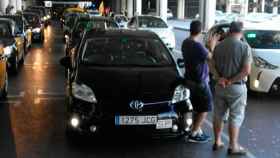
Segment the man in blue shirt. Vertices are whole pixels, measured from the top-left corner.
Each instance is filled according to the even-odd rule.
[[[212,53],[205,48],[199,41],[202,29],[202,25],[200,21],[193,21],[190,26],[190,34],[191,34],[189,38],[185,39],[182,45],[182,51],[184,59],[185,65],[185,72],[186,86],[190,87],[191,95],[191,101],[194,107],[194,111],[196,112],[192,130],[188,140],[191,142],[204,143],[209,141],[210,137],[204,133],[201,129],[201,127],[206,117],[208,112],[212,111],[213,103],[213,99],[209,84],[209,74],[208,59],[211,59]],[[208,45],[210,46],[210,50],[213,50],[219,37],[215,37],[209,41]]]

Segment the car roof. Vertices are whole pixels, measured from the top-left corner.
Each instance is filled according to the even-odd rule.
[[[153,32],[149,31],[135,30],[117,29],[111,29],[104,31],[106,30],[100,30],[97,29],[86,32],[85,38],[88,39],[94,37],[105,37],[103,36],[110,37],[128,36],[143,38],[158,38],[158,36]]]
[[[1,24],[2,23],[15,24],[14,20],[8,18],[4,18],[0,17]]]
[[[278,21],[274,21],[266,22],[268,21],[261,23],[256,23],[246,22],[247,21],[243,22],[244,24],[244,30],[256,30],[271,31],[280,31],[280,29],[278,25],[277,26],[273,23],[279,23],[280,21],[276,22]],[[217,24],[212,27],[216,27],[223,26],[228,26],[229,28],[230,24],[231,23],[219,23],[221,24]]]

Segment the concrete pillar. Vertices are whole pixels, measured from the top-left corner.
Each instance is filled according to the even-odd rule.
[[[232,8],[231,10],[232,6],[232,1],[230,0],[226,0],[226,13],[231,13],[232,12]]]
[[[5,13],[6,7],[8,6],[9,2],[9,0],[0,0],[0,11],[3,13]]]
[[[241,15],[247,16],[246,15],[248,14],[248,10],[249,0],[245,0],[243,1],[244,3],[240,6],[242,6],[241,11]]]
[[[156,15],[159,16],[160,16],[160,0],[156,0]]]
[[[128,18],[134,17],[133,16],[133,0],[127,0],[127,6]]]
[[[184,19],[185,17],[185,0],[178,0],[177,3],[177,18],[180,19]]]
[[[265,0],[262,0],[261,3],[261,12],[265,12]]]
[[[208,31],[215,23],[215,17],[216,5],[216,1],[210,0],[200,0],[200,19],[203,25],[203,29],[204,31]]]
[[[10,0],[10,3],[9,4],[14,7],[11,11],[11,14],[15,14],[17,9],[17,0]]]
[[[121,13],[121,0],[114,0],[116,1],[115,5],[116,5],[115,9],[115,13]]]
[[[135,0],[136,5],[135,8],[136,6],[135,14],[137,15],[141,15],[142,13],[142,0]]]
[[[167,21],[167,17],[168,5],[168,0],[160,0],[160,17],[165,21]]]
[[[22,9],[22,0],[16,0],[17,2],[16,10],[19,11],[23,10]]]
[[[121,10],[124,14],[125,11],[127,11],[127,6],[126,8],[127,4],[126,0],[121,0]]]
[[[274,0],[273,3],[273,14],[278,14],[278,7],[279,1],[278,0]]]
[[[254,0],[254,6],[253,11],[255,14],[258,10],[258,0]]]

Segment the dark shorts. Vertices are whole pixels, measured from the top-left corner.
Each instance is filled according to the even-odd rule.
[[[194,87],[190,88],[191,96],[190,98],[195,112],[208,112],[212,111],[213,107],[213,97],[210,86],[208,82],[204,82],[200,84],[197,84],[197,86],[192,86]]]

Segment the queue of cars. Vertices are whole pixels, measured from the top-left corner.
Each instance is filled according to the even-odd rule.
[[[9,72],[16,74],[18,72],[19,68],[24,62],[25,56],[28,52],[29,49],[32,45],[38,39],[43,43],[43,39],[37,37],[38,32],[43,38],[44,31],[43,22],[40,22],[43,16],[49,17],[43,10],[47,9],[43,7],[32,7],[20,13],[13,15],[0,15],[0,97],[5,98],[8,93],[8,78]],[[47,23],[47,19],[44,21]]]
[[[174,44],[164,38],[174,37],[168,25],[158,17],[150,16],[141,16],[133,17],[129,22],[127,18],[119,15],[115,18],[89,15],[88,17],[86,13],[68,13],[71,17],[64,17],[64,21],[62,21],[66,39],[66,55],[60,61],[67,71],[67,94],[66,98],[67,112],[67,127],[66,129],[68,136],[75,136],[78,134],[97,134],[112,128],[121,130],[123,129],[156,134],[179,135],[186,134],[190,130],[192,123],[192,106],[189,99],[190,93],[183,83],[184,82],[179,66],[182,66],[182,60],[177,60],[173,57],[171,49]],[[128,23],[127,28],[118,24],[123,21]],[[135,18],[135,27],[132,27],[132,22]]]

